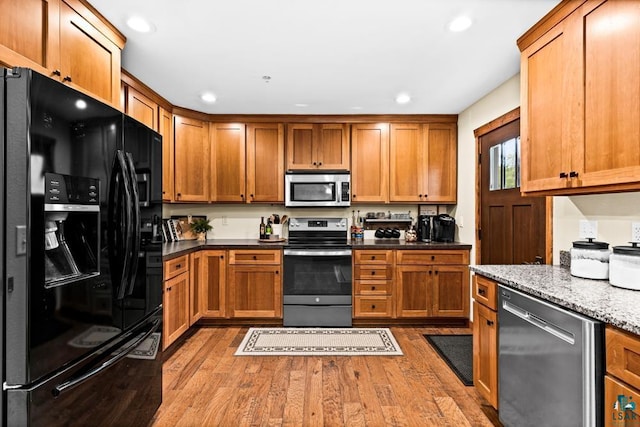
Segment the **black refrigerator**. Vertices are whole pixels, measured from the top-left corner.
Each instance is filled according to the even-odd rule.
[[[147,426],[162,401],[162,285],[161,240],[157,225],[162,215],[161,188],[162,136],[117,110],[63,84],[25,68],[2,69],[4,79],[0,88],[0,159],[2,163],[0,210],[2,301],[0,308],[2,327],[2,425],[17,426],[128,425]]]

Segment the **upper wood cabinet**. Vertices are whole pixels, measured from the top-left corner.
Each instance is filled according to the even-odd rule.
[[[389,124],[384,123],[376,124],[353,124],[351,130],[351,168],[352,202],[388,202],[389,198]]]
[[[287,124],[287,139],[286,143],[287,157],[287,169],[291,170],[300,169],[325,169],[348,170],[350,166],[348,125],[339,123],[331,124],[295,124]]]
[[[126,96],[125,103],[125,113],[152,129],[158,131],[160,123],[159,116],[159,108],[158,104],[131,86],[125,85],[125,92]]]
[[[246,155],[246,190],[248,194],[246,201],[250,203],[259,202],[284,203],[284,125],[279,123],[265,123],[263,124],[247,124]]]
[[[175,115],[174,120],[174,181],[175,201],[182,202],[205,202],[209,200],[210,156],[209,123]]]
[[[394,124],[390,125],[390,172],[389,201],[394,202],[435,203],[455,203],[457,194],[457,135],[455,123],[443,124]]]
[[[174,145],[173,122],[173,118],[171,113],[160,106],[158,114],[158,131],[161,135],[163,139],[163,151],[162,160],[163,164],[162,169],[163,173],[162,178],[162,201],[174,201]]]
[[[245,143],[245,125],[240,123],[210,123],[211,151],[211,200],[219,202],[244,202],[246,198],[245,167],[246,148]]]
[[[82,0],[24,0],[18,1],[0,0],[0,61],[8,66],[20,66],[29,67],[120,108],[120,84],[121,52],[125,39],[117,30],[95,13],[94,9]]]
[[[640,72],[640,8],[637,1],[587,1],[568,13],[565,9],[559,9],[552,17],[541,22],[550,29],[546,32],[534,27],[518,41],[521,52],[522,106],[521,125],[522,147],[522,191],[552,194],[577,194],[640,189]]]

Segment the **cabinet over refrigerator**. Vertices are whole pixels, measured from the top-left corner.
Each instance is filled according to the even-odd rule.
[[[0,271],[2,278],[0,317],[3,333],[0,346],[3,392],[2,401],[2,425],[39,426],[113,424],[147,425],[161,401],[161,368],[162,294],[161,241],[150,226],[161,217],[161,138],[157,133],[118,111],[60,83],[27,69],[2,70],[3,80],[0,86],[0,158],[4,172],[0,179],[0,232],[4,246],[0,247]]]

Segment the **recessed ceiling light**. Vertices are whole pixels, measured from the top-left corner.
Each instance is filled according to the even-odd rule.
[[[147,20],[141,17],[137,16],[132,16],[127,21],[127,25],[135,31],[142,33],[149,33],[155,30],[155,28],[153,24]]]
[[[399,104],[405,104],[410,102],[411,100],[411,96],[405,93],[400,93],[402,94],[397,95],[395,101]]]
[[[201,99],[203,102],[210,103],[215,103],[217,98],[216,97],[212,92],[205,92],[201,94]]]
[[[461,32],[467,30],[472,24],[472,19],[467,16],[463,15],[458,17],[457,17],[450,22],[448,27],[450,31],[455,32]]]
[[[308,105],[310,104],[300,103],[295,103],[297,104],[293,104],[297,107],[301,107],[302,108],[310,106]]]
[[[76,108],[82,110],[86,109],[87,108],[87,104],[86,101],[82,100],[83,99],[78,99],[75,103]]]

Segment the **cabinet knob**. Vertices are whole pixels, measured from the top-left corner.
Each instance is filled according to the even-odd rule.
[[[375,255],[372,255],[371,258],[371,260],[375,260]]]
[[[491,326],[495,323],[494,322],[490,320],[486,320],[486,321],[487,326]]]
[[[243,201],[244,199],[244,194],[240,194],[240,197]]]
[[[278,275],[279,273],[278,269],[277,271],[276,269],[275,274]]]
[[[435,261],[435,257],[433,254],[431,257],[432,262],[434,259]]]
[[[220,259],[224,259],[224,255],[220,255]]]
[[[59,69],[55,69],[57,70],[52,71],[52,75],[59,76],[61,76],[61,71]]]
[[[419,194],[419,198],[422,198],[424,196],[421,194]]]
[[[374,309],[377,307],[375,305],[371,305],[371,308]]]
[[[320,162],[319,161],[318,166],[322,166],[322,162]]]
[[[71,76],[65,76],[63,79],[63,81],[72,82],[72,80]]]
[[[433,273],[432,270],[429,270],[428,273],[430,275]]]
[[[559,177],[560,178],[568,178],[568,174],[565,172],[560,172]]]
[[[376,273],[377,272],[373,271],[372,270],[371,275],[375,275]]]
[[[253,255],[253,260],[257,260],[257,256],[255,255]]]
[[[355,193],[354,195],[353,193],[352,198],[355,199],[356,197]]]
[[[250,194],[250,198],[253,199],[254,199],[254,195],[252,194]]]
[[[312,163],[314,164],[312,165],[317,166],[317,163],[315,162]]]
[[[477,291],[479,295],[485,295],[486,292],[485,289],[478,289]]]
[[[182,267],[181,264],[176,264],[176,268],[181,268]]]
[[[574,171],[572,171],[569,173],[569,177],[571,178],[575,178],[578,177],[578,172]]]

